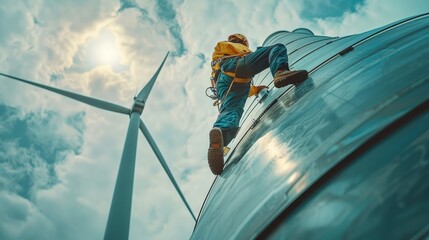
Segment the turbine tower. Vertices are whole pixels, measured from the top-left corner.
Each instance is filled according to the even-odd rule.
[[[140,117],[144,108],[149,95],[158,76],[168,56],[168,51],[161,64],[151,79],[139,93],[134,98],[134,102],[131,109],[105,101],[85,96],[71,92],[55,88],[6,74],[0,73],[2,76],[35,86],[62,95],[98,108],[118,113],[129,115],[130,119],[115,186],[105,232],[104,239],[128,239],[129,235],[130,218],[131,212],[133,188],[136,154],[138,135],[138,128],[143,133],[162,166],[181,198],[195,222],[196,220],[195,216],[169,168],[162,154],[145,124]]]

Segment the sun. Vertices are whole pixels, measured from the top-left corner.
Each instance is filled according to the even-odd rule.
[[[93,67],[107,65],[114,67],[120,64],[120,50],[117,38],[112,32],[107,29],[103,29],[95,38],[89,40],[86,47],[86,50],[88,58],[88,63]]]

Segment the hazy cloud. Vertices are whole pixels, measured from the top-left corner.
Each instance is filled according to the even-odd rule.
[[[27,199],[32,200],[34,192],[51,187],[58,182],[57,176],[55,170],[55,165],[64,160],[67,155],[72,154],[78,154],[82,145],[82,136],[84,128],[83,117],[83,113],[78,113],[65,118],[54,112],[32,112],[21,115],[20,110],[0,105],[0,109],[2,113],[1,120],[5,127],[1,132],[2,140],[0,143],[0,190],[7,190],[15,193]]]
[[[357,11],[358,7],[364,3],[364,0],[360,0],[344,1],[340,2],[332,0],[304,0],[303,2],[304,6],[302,10],[302,17],[310,20],[313,19],[319,18],[340,17],[346,13],[352,13]]]

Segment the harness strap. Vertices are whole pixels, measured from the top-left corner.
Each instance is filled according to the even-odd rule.
[[[229,87],[226,93],[222,99],[217,99],[213,104],[213,106],[217,106],[218,107],[218,111],[220,112],[219,105],[225,100],[229,93],[232,87],[234,82],[242,83],[246,83],[252,80],[250,79],[252,78],[240,78],[236,77],[237,67],[238,67],[238,63],[236,64],[235,71],[233,72],[226,72],[222,70],[222,66],[225,61],[226,60],[234,57],[238,57],[239,59],[244,56],[249,54],[252,52],[243,52],[237,54],[224,56],[211,62],[212,69],[214,68],[216,64],[219,64],[219,70],[224,74],[233,78]],[[216,87],[217,83],[217,79],[213,79],[213,77],[212,76],[211,81],[212,87]]]
[[[225,100],[229,93],[232,87],[234,82],[242,83],[246,83],[251,81],[251,78],[238,78],[235,76],[237,71],[238,64],[236,64],[235,71],[233,72],[226,72],[222,71],[224,74],[233,78],[229,87],[226,93],[222,99],[223,100],[217,99],[213,104],[214,106],[218,106],[218,110],[220,113],[219,106],[224,100]]]
[[[250,81],[252,79],[250,78],[239,78],[235,76],[237,74],[234,72],[223,72],[222,70],[222,73],[231,77],[233,77],[233,82],[244,83],[246,83]]]
[[[217,99],[213,104],[213,106],[217,106],[218,107],[218,111],[220,112],[219,105],[225,100],[229,93],[233,85],[234,81],[231,81],[231,83],[226,93],[222,99],[223,100]]]

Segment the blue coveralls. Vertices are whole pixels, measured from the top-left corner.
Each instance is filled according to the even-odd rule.
[[[220,108],[220,113],[213,127],[221,127],[224,138],[224,143],[225,147],[234,137],[238,129],[240,120],[244,111],[244,107],[250,90],[250,81],[246,83],[242,83],[234,82],[228,94],[227,93],[233,79],[234,78],[220,72],[217,82],[217,89],[218,97],[222,102]],[[236,57],[228,59],[224,62],[221,68],[223,72],[236,72],[236,77],[243,78],[252,78],[257,74],[269,67],[273,76],[279,69],[288,69],[288,60],[286,47],[282,44],[276,44],[268,47],[259,47],[256,51],[241,58]]]

